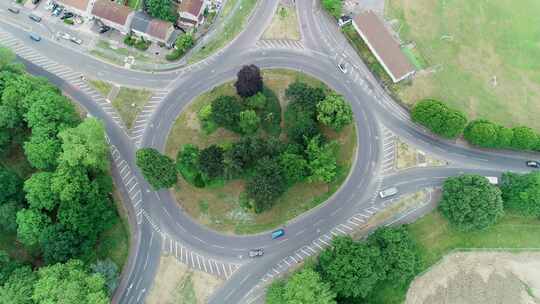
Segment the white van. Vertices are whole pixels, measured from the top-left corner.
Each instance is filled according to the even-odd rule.
[[[489,176],[485,176],[485,177],[488,181],[489,183],[494,185],[498,185],[498,179],[497,177]]]
[[[380,192],[379,193],[380,198],[384,198],[396,195],[398,193],[398,189],[394,187],[390,187],[392,188],[388,188]]]

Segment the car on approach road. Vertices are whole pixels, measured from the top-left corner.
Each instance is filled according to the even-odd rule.
[[[489,183],[494,185],[498,185],[499,181],[498,182],[498,177],[490,176],[485,176],[485,177],[488,181]]]
[[[20,10],[18,8],[10,7],[9,6],[8,11],[9,11],[14,14],[19,14]]]
[[[529,167],[536,168],[540,168],[540,162],[532,160],[528,160],[530,161],[526,161],[526,165]]]
[[[272,239],[276,239],[283,236],[285,233],[284,229],[280,229],[273,231],[271,235]]]
[[[380,198],[384,198],[382,199],[396,195],[398,193],[398,189],[394,187],[391,187],[379,192],[379,194]]]
[[[249,256],[250,258],[259,257],[264,255],[264,250],[261,248],[257,248],[259,249],[251,249],[249,252]]]
[[[345,62],[342,62],[338,64],[338,67],[341,71],[342,72],[345,74],[348,72],[347,65]]]
[[[34,21],[36,22],[40,22],[41,21],[41,17],[38,16],[33,14],[29,14],[29,18]]]
[[[33,33],[30,33],[30,39],[31,39],[37,42],[41,41],[41,37],[37,34]]]

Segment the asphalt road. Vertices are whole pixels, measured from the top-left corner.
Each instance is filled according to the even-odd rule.
[[[246,236],[225,235],[199,225],[184,212],[169,191],[153,192],[135,166],[134,155],[136,148],[124,130],[89,96],[65,80],[39,67],[39,63],[25,62],[30,72],[37,75],[45,76],[88,110],[90,114],[104,121],[113,150],[114,177],[123,194],[134,236],[128,266],[124,270],[121,283],[113,299],[114,303],[142,303],[153,281],[161,252],[174,244],[191,253],[192,267],[194,253],[199,263],[199,255],[204,261],[220,261],[221,265],[239,265],[238,269],[227,274],[227,283],[212,296],[211,303],[249,303],[262,300],[264,281],[270,271],[289,257],[298,256],[298,249],[311,247],[324,236],[335,234],[336,228],[350,221],[352,215],[383,207],[386,201],[377,198],[377,192],[385,187],[396,186],[401,193],[411,193],[426,187],[440,186],[445,178],[464,173],[498,176],[505,171],[527,172],[524,161],[536,157],[532,154],[503,151],[485,151],[468,147],[460,143],[438,139],[412,123],[407,113],[386,94],[346,42],[332,19],[322,13],[316,0],[296,0],[305,50],[258,48],[255,44],[270,21],[279,0],[260,1],[246,28],[228,47],[194,66],[173,71],[156,73],[138,72],[107,64],[81,53],[75,48],[66,46],[46,37],[39,43],[29,43],[27,29],[17,26],[26,15],[14,16],[0,20],[0,29],[53,60],[88,75],[123,85],[165,89],[169,92],[150,117],[148,126],[144,132],[142,145],[163,150],[171,127],[182,109],[195,97],[222,83],[233,79],[242,65],[252,63],[264,68],[289,68],[314,76],[347,98],[351,102],[356,121],[359,151],[349,177],[339,191],[325,203],[286,224],[286,235],[280,240],[271,240],[268,233]],[[388,175],[381,174],[382,147],[385,143],[381,130],[383,125],[407,142],[427,153],[449,161],[450,165],[445,167],[419,168]],[[265,248],[265,256],[259,259],[249,259],[245,257],[250,248]],[[344,60],[352,66],[345,75],[337,67],[337,63]],[[44,30],[40,25],[24,23],[34,31]],[[407,217],[412,220],[416,213]]]

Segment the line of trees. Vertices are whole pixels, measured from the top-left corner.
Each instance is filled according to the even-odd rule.
[[[479,119],[471,121],[467,124],[467,117],[463,112],[449,107],[442,102],[430,99],[418,101],[411,111],[411,117],[413,121],[422,125],[431,130],[432,132],[445,138],[453,139],[463,135],[464,139],[470,143],[477,146],[487,148],[491,148],[540,151],[540,135],[531,128],[523,126],[508,128],[484,119]]]
[[[384,284],[392,284],[398,286],[409,283],[419,270],[421,265],[419,248],[410,236],[406,227],[387,227],[379,228],[364,241],[354,241],[348,236],[334,238],[331,246],[322,252],[316,264],[307,264],[304,269],[295,273],[286,281],[280,280],[273,283],[268,290],[266,298],[266,304],[306,303],[323,304],[346,303],[364,303]]]
[[[4,252],[0,252],[0,303],[109,303],[107,286],[115,287],[117,269],[115,263],[102,261],[96,269],[102,270],[109,275],[104,276],[76,258],[86,261],[95,261],[94,250],[99,234],[110,226],[115,215],[114,207],[111,200],[112,184],[109,169],[108,148],[102,123],[94,118],[81,121],[72,103],[43,78],[37,78],[26,74],[23,67],[15,63],[14,54],[0,47],[0,152],[5,159],[14,146],[23,146],[24,154],[34,171],[28,178],[19,175],[4,166],[0,166],[0,227],[4,233],[16,233],[18,241],[31,252],[36,262],[34,266],[47,265],[39,269],[14,261]]]
[[[176,163],[177,170],[187,182],[197,187],[204,187],[227,180],[242,178],[246,180],[246,190],[242,205],[246,208],[258,213],[270,209],[278,198],[292,185],[304,181],[329,183],[335,179],[340,169],[337,163],[338,143],[327,140],[321,130],[321,126],[326,126],[338,132],[353,121],[351,106],[339,95],[325,92],[322,88],[313,87],[301,82],[292,83],[286,90],[285,95],[289,102],[285,111],[285,128],[286,140],[281,136],[281,107],[278,99],[272,91],[265,87],[259,68],[252,64],[240,69],[235,85],[238,96],[220,96],[201,108],[198,115],[203,131],[208,134],[221,127],[241,135],[240,141],[231,143],[215,144],[202,148],[190,143],[182,147],[177,154]],[[156,159],[143,161],[139,150],[137,154],[137,162],[146,178],[156,189],[169,187],[176,183],[173,161],[155,151]]]

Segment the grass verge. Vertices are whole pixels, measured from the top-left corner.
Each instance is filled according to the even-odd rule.
[[[191,64],[202,60],[224,47],[238,35],[243,29],[251,13],[257,2],[257,0],[228,0],[223,8],[221,19],[225,22],[218,33],[204,46],[190,57],[188,61]],[[238,5],[238,8],[234,10],[232,9]]]
[[[152,93],[146,90],[141,90],[126,88],[122,87],[120,90],[116,98],[112,102],[113,107],[117,110],[120,116],[128,129],[131,128],[137,116],[142,110],[144,106],[150,98]]]
[[[270,25],[265,31],[262,38],[265,39],[281,39],[296,40],[300,40],[300,34],[298,20],[295,7],[291,7],[282,5],[279,5]]]
[[[104,97],[107,97],[110,92],[112,88],[112,85],[109,83],[104,81],[98,80],[89,80],[90,84]]]
[[[338,158],[338,163],[341,169],[335,181],[329,184],[321,183],[299,183],[290,188],[285,194],[280,197],[271,210],[258,214],[246,213],[239,203],[240,196],[244,189],[244,180],[234,180],[204,188],[197,188],[189,184],[180,178],[177,186],[173,191],[177,201],[181,204],[183,209],[201,224],[226,233],[248,234],[260,232],[274,228],[320,204],[330,197],[339,187],[346,178],[350,169],[356,148],[356,130],[353,125],[349,125],[339,133],[324,129],[325,134],[329,139],[338,140],[340,147]],[[235,89],[232,82],[217,87],[198,97],[180,114],[169,134],[165,151],[167,155],[175,159],[178,151],[184,144],[193,143],[202,148],[215,143],[233,142],[239,139],[239,135],[220,128],[208,135],[201,131],[197,114],[202,107],[221,95],[235,95]],[[263,75],[265,85],[277,95],[284,110],[285,90],[290,84],[298,79],[314,86],[325,86],[320,81],[297,72],[285,70],[264,70]]]

